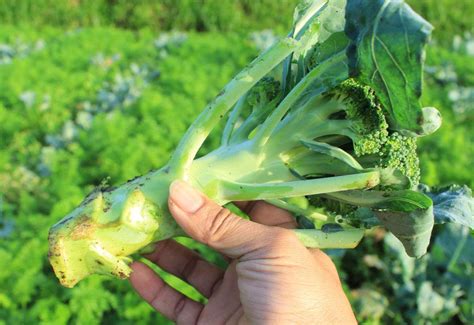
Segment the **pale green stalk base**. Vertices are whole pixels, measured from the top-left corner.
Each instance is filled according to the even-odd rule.
[[[72,288],[78,281],[91,274],[107,274],[122,278],[127,278],[131,271],[128,265],[131,261],[128,256],[142,249],[151,243],[183,234],[168,212],[167,205],[168,188],[171,181],[165,169],[145,175],[127,183],[112,191],[104,190],[97,190],[89,195],[78,207],[61,221],[51,228],[49,234],[49,258],[54,270],[62,285]]]

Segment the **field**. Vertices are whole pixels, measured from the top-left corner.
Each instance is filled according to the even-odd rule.
[[[138,298],[127,281],[95,276],[82,282],[73,290],[60,287],[47,261],[47,234],[49,227],[76,206],[88,192],[105,180],[110,184],[118,184],[164,164],[189,124],[227,81],[276,37],[289,28],[294,1],[282,1],[277,4],[271,1],[238,1],[240,10],[235,16],[230,1],[219,5],[211,1],[200,7],[192,1],[159,1],[137,1],[135,7],[123,1],[63,1],[53,10],[47,10],[52,1],[20,1],[23,5],[14,6],[16,1],[0,0],[0,262],[0,324],[163,324],[168,322]],[[355,251],[331,251],[359,320],[372,324],[382,323],[437,324],[447,322],[472,323],[474,294],[472,286],[473,236],[466,228],[438,226],[428,255],[417,261],[406,257],[391,235],[375,230]],[[472,128],[474,117],[474,28],[469,18],[474,16],[474,5],[469,1],[424,1],[410,1],[437,29],[427,55],[423,105],[437,107],[443,115],[443,127],[434,135],[422,141],[419,148],[423,182],[433,187],[457,183],[474,187],[472,168],[474,135]],[[204,299],[195,291],[174,277],[162,273],[167,281],[195,299]],[[182,241],[199,250],[210,260],[222,266],[226,263],[210,250],[189,240]],[[219,139],[211,137],[205,148],[213,148]],[[175,22],[167,18],[172,12],[180,12]]]

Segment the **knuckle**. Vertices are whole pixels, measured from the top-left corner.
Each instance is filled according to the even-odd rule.
[[[152,293],[151,297],[150,297],[147,299],[146,299],[151,306],[157,306],[161,300],[163,292],[163,286]]]
[[[173,314],[174,316],[173,318],[177,320],[179,319],[179,316],[182,312],[185,306],[187,300],[185,296],[181,295],[178,299],[178,300],[174,306]]]
[[[232,213],[228,210],[224,208],[220,207],[216,211],[208,216],[205,230],[203,236],[204,243],[211,246],[215,243],[219,242],[221,238],[223,238],[227,232],[232,226],[232,222],[233,218],[231,218]]]
[[[272,255],[281,256],[292,255],[296,247],[300,244],[296,236],[290,231],[286,229],[280,228],[274,228],[273,230],[271,243],[269,246],[269,250]]]
[[[199,261],[200,263],[200,258],[197,256],[193,256],[187,261],[180,273],[180,275],[185,281],[189,281],[189,280],[195,272],[197,268]]]

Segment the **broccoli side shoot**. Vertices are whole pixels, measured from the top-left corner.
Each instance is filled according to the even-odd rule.
[[[254,110],[264,107],[273,100],[279,96],[281,89],[280,82],[271,77],[266,76],[259,81],[249,92],[246,97],[246,101],[250,107]]]
[[[416,138],[401,135],[397,131],[389,135],[378,152],[360,157],[357,160],[364,166],[369,166],[377,168],[383,168],[396,169],[408,178],[410,187],[418,186],[420,178],[419,159],[416,150],[417,149]]]
[[[349,128],[341,130],[341,134],[345,135],[351,139],[352,143],[352,147],[347,149],[348,153],[355,157],[358,162],[365,168],[375,168],[391,170],[396,170],[405,176],[408,181],[409,187],[415,187],[419,182],[420,176],[419,161],[417,153],[416,138],[402,135],[401,133],[391,131],[385,117],[383,109],[374,92],[370,87],[362,85],[353,79],[349,79],[334,90],[329,92],[327,96],[335,98],[344,105],[344,118],[350,122]]]

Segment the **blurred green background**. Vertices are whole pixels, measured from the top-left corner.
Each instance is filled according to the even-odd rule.
[[[108,177],[110,184],[117,184],[165,163],[186,128],[226,82],[262,50],[289,30],[296,0],[159,0],[0,0],[0,324],[161,324],[167,321],[138,298],[127,281],[95,276],[82,282],[73,290],[60,287],[47,261],[47,232],[49,227],[76,206],[91,189]],[[375,230],[355,251],[330,251],[339,268],[345,287],[360,321],[370,324],[404,324],[473,323],[474,290],[472,286],[473,238],[467,230],[453,226],[436,228],[429,255],[415,261],[407,257],[390,235]],[[474,48],[474,2],[467,0],[410,0],[409,4],[435,26],[434,38],[427,52],[426,79],[423,105],[438,107],[444,116],[444,126],[434,135],[421,141],[419,149],[422,168],[422,181],[430,185],[445,185],[453,182],[473,186]],[[159,271],[169,283],[193,298],[202,300],[198,293],[175,278]],[[186,244],[198,249],[208,259],[224,267],[222,259],[204,247],[187,240]],[[206,143],[209,149],[218,142],[216,137]]]

